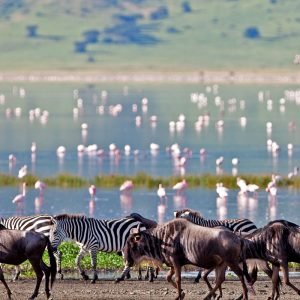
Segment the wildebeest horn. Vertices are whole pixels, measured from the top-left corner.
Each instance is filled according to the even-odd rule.
[[[141,223],[139,223],[137,227],[138,228],[132,228],[130,232],[132,234],[139,234],[140,233],[140,229]]]

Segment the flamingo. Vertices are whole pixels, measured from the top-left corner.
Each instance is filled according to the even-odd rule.
[[[222,185],[224,184],[222,183],[217,183],[216,186],[216,191],[218,194],[220,198],[226,198],[228,195],[228,189]]]
[[[39,180],[38,179],[35,183],[34,187],[36,188],[34,189],[39,189],[40,193],[40,196],[43,196],[44,195],[44,191],[45,191],[47,185],[43,182]]]
[[[255,184],[248,184],[247,187],[247,191],[251,193],[253,193],[254,197],[255,196],[257,195],[257,191],[259,188],[259,186]]]
[[[94,185],[90,185],[90,186],[88,190],[90,195],[92,199],[94,199],[96,195],[96,186]]]
[[[271,181],[268,184],[266,190],[271,196],[275,197],[277,194],[277,187],[276,183],[277,179],[277,176],[273,174],[272,177]]]
[[[240,193],[242,194],[246,194],[247,192],[247,185],[245,180],[239,177],[237,177],[237,185],[238,185],[240,189]]]
[[[19,203],[24,201],[26,196],[26,184],[25,181],[22,185],[22,189],[21,193],[17,195],[13,198],[12,203]]]
[[[128,192],[132,190],[134,186],[132,181],[130,180],[126,180],[120,187],[120,191],[123,192],[129,191]]]
[[[157,191],[157,194],[161,201],[165,199],[167,199],[165,188],[161,185],[163,184],[159,184],[159,187]]]
[[[27,165],[25,165],[19,170],[18,174],[18,178],[22,178],[26,176],[27,174]]]
[[[188,186],[188,184],[184,178],[183,180],[177,183],[173,186],[173,190],[176,190],[176,193],[179,194],[183,192]]]

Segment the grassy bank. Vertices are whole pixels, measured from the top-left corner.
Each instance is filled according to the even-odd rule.
[[[177,176],[163,177],[153,177],[144,173],[139,173],[133,176],[117,175],[99,175],[90,180],[71,174],[64,173],[53,177],[39,178],[35,175],[29,174],[25,176],[22,180],[26,182],[28,187],[33,187],[35,183],[38,179],[44,181],[48,187],[71,188],[83,188],[93,184],[99,187],[108,189],[111,188],[117,188],[126,180],[132,180],[135,188],[154,189],[161,183],[167,188],[171,188],[176,183],[182,180],[182,178]],[[186,181],[188,182],[189,188],[201,188],[214,189],[217,182],[221,182],[228,188],[233,189],[237,189],[236,176],[228,175],[200,174],[202,175],[189,175],[185,176]],[[265,188],[271,179],[271,174],[256,175],[248,174],[241,174],[240,177],[244,179],[247,183],[257,184],[261,188]],[[292,178],[282,177],[278,182],[278,186],[282,187],[300,189],[300,176],[296,176]],[[9,186],[16,186],[20,184],[20,180],[14,176],[4,174],[0,174],[0,187]]]

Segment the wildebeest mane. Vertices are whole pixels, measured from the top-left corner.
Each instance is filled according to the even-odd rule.
[[[67,219],[84,219],[88,218],[84,215],[76,214],[59,214],[61,215],[56,215],[55,214],[54,219],[59,221]]]
[[[193,210],[189,208],[184,208],[186,209],[179,210],[175,210],[175,213],[177,217],[181,215],[186,212],[190,212],[189,213],[200,218],[204,218],[200,212]]]
[[[131,218],[133,218],[138,221],[142,223],[146,228],[147,229],[156,227],[158,225],[156,221],[148,219],[137,213],[132,213],[128,216],[126,217]]]

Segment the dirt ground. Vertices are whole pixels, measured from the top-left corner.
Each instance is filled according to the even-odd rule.
[[[53,299],[60,300],[83,300],[87,299],[92,300],[99,299],[103,300],[108,299],[138,300],[149,299],[175,299],[176,295],[175,289],[163,279],[159,279],[152,283],[145,281],[138,281],[134,279],[115,284],[113,280],[99,280],[96,284],[92,284],[88,281],[84,281],[80,279],[67,279],[63,280],[57,280],[53,288]],[[9,286],[13,292],[12,299],[20,300],[27,299],[33,291],[35,284],[34,280],[23,279],[18,282],[8,282]],[[207,293],[207,288],[202,281],[198,284],[194,284],[192,279],[183,279],[182,287],[186,295],[185,300],[203,299]],[[226,280],[222,287],[223,289],[223,299],[235,299],[241,294],[242,290],[240,282],[235,280]],[[249,294],[249,299],[258,300],[267,299],[271,289],[271,281],[264,279],[260,279],[255,285],[257,296]],[[280,298],[282,300],[299,299],[295,292],[287,287],[283,287],[283,293]],[[44,282],[42,282],[39,295],[37,299],[46,299],[44,291]],[[4,287],[1,284],[0,291],[0,299],[7,299]],[[291,280],[296,286],[300,287],[300,278],[292,278]]]

